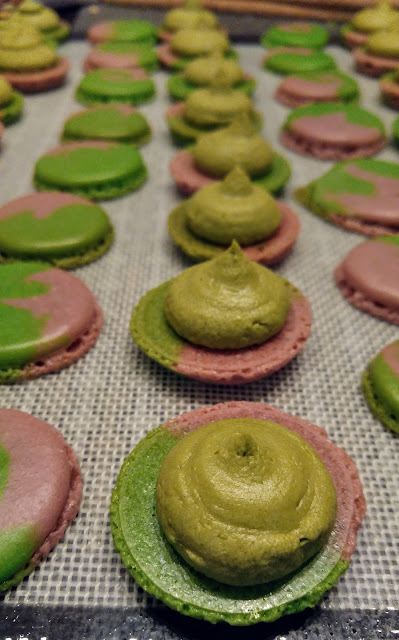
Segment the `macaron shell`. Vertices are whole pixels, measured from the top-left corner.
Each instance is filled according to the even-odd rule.
[[[363,373],[362,384],[363,390],[367,401],[371,409],[378,419],[386,426],[399,434],[399,341],[396,341],[383,348],[381,352],[369,363],[367,370]]]
[[[351,101],[358,98],[359,92],[355,81],[351,77],[332,71],[321,73],[312,73],[288,76],[282,80],[276,90],[275,97],[283,103],[295,108],[312,102]]]
[[[296,152],[306,155],[311,155],[321,159],[341,160],[374,155],[386,145],[386,139],[384,127],[380,119],[373,114],[355,105],[330,102],[323,102],[307,105],[293,110],[289,115],[284,124],[279,138],[283,144]]]
[[[306,187],[297,191],[297,199],[319,216],[344,228],[371,236],[375,236],[399,233],[399,201],[397,196],[399,187],[399,174],[398,165],[394,163],[371,159],[364,159],[337,164],[323,176]]]
[[[314,51],[311,49],[301,48],[278,47],[270,50],[262,62],[262,66],[276,73],[284,75],[306,71],[325,71],[337,68],[335,62],[331,56],[323,52]]]
[[[0,259],[9,258],[55,260],[65,257],[78,256],[98,247],[113,231],[107,215],[100,207],[85,199],[69,194],[54,192],[50,193],[33,194],[13,200],[0,208]]]
[[[24,73],[8,72],[2,74],[9,83],[16,89],[24,93],[33,93],[50,90],[58,87],[62,85],[68,72],[70,66],[69,61],[65,58],[59,58],[56,65],[46,69]]]
[[[177,153],[170,162],[169,168],[180,192],[184,195],[191,195],[201,188],[217,180],[202,172],[196,167],[193,154],[185,150]],[[288,181],[291,175],[290,167],[284,157],[274,153],[271,168],[265,175],[255,177],[252,181],[261,186],[271,193],[279,193]]]
[[[122,468],[111,502],[111,526],[115,544],[129,570],[141,586],[173,608],[184,614],[214,622],[223,620],[234,625],[247,625],[263,621],[270,622],[285,614],[296,612],[316,604],[326,589],[331,587],[347,566],[355,545],[356,535],[365,511],[365,501],[355,465],[346,453],[328,440],[324,431],[314,425],[261,403],[231,402],[201,409],[182,415],[151,432],[128,457]],[[160,466],[166,454],[184,434],[215,420],[248,417],[273,421],[288,427],[306,439],[326,464],[337,490],[338,512],[336,524],[325,549],[295,575],[272,584],[244,588],[230,587],[217,583],[194,571],[171,549],[160,529],[155,506],[155,486]]]
[[[83,78],[76,89],[76,96],[77,100],[90,106],[92,104],[116,102],[135,105],[152,99],[155,93],[155,86],[153,81],[149,78],[144,70],[138,68],[132,69],[114,69],[103,68],[88,72]]]
[[[97,200],[117,197],[138,188],[145,179],[147,174],[140,152],[132,145],[93,141],[87,142],[73,142],[56,147],[45,154],[36,162],[34,173],[34,182],[37,190],[52,191],[56,189],[77,194]]]
[[[368,300],[381,307],[395,311],[399,316],[399,238],[396,244],[386,242],[381,239],[375,239],[363,243],[353,248],[339,266],[336,275],[339,281],[343,280],[354,293],[359,292],[364,299]]]
[[[79,112],[71,116],[65,123],[62,135],[62,140],[101,140],[131,143],[141,143],[147,141],[151,135],[151,130],[144,116],[131,106],[123,104],[113,104],[109,105],[99,105]]]
[[[96,314],[96,309],[93,296],[87,287],[77,278],[66,272],[37,263],[22,263],[18,262],[0,266],[0,271],[3,281],[1,289],[1,333],[3,337],[0,353],[0,368],[5,369],[12,367],[20,367],[71,345],[91,327]]]
[[[82,482],[76,455],[66,443],[59,432],[48,424],[30,415],[18,411],[1,409],[0,414],[0,444],[9,459],[9,469],[4,489],[0,498],[0,555],[6,551],[6,556],[0,563],[2,570],[0,576],[0,590],[6,589],[20,581],[52,548],[61,539],[68,524],[76,516],[79,506],[82,489]]]
[[[216,350],[190,344],[175,333],[168,324],[163,311],[165,298],[170,285],[169,281],[150,291],[141,299],[133,312],[130,325],[132,336],[139,347],[150,357],[169,369],[194,379],[215,384],[242,384],[262,378],[281,368],[301,351],[310,333],[311,325],[311,311],[307,298],[287,282],[291,298],[291,305],[285,324],[278,334],[261,345],[235,350]]]
[[[267,265],[275,264],[284,258],[290,251],[300,231],[300,224],[297,215],[286,205],[279,202],[278,206],[281,214],[280,226],[269,238],[257,244],[241,247],[244,254],[251,260]],[[190,230],[186,222],[187,218],[184,203],[172,211],[168,220],[169,233],[174,241],[184,252],[195,260],[206,260],[214,257],[228,247],[221,247],[196,237]]]
[[[323,47],[327,44],[328,38],[328,32],[320,25],[296,22],[298,23],[284,23],[272,26],[261,38],[261,44],[265,47],[276,47],[280,46],[295,47],[308,47],[312,49],[318,49]]]

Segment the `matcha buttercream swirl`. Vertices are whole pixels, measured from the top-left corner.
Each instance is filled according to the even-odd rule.
[[[247,259],[235,241],[229,249],[216,258],[202,264],[193,266],[174,278],[167,293],[165,303],[165,313],[167,321],[178,334],[191,343],[215,349],[237,349],[263,343],[277,333],[284,325],[290,306],[290,300],[286,281],[268,269]]]
[[[21,72],[48,68],[56,64],[57,60],[57,55],[52,48],[42,43],[42,37],[39,31],[24,22],[23,27],[16,19],[5,32],[0,32],[0,71],[16,71]]]
[[[236,115],[230,125],[217,131],[201,135],[192,151],[196,167],[207,174],[217,178],[223,177],[238,163],[252,178],[264,173],[271,167],[273,159],[273,149],[261,135],[256,133],[248,113]]]
[[[281,215],[277,204],[273,197],[261,187],[252,183],[247,174],[237,165],[225,178],[222,182],[216,182],[206,186],[199,190],[186,202],[188,227],[197,236],[216,244],[222,245],[229,245],[234,239],[243,246],[262,241],[272,235],[279,226],[281,219]]]
[[[185,435],[166,456],[159,474],[156,493],[158,516],[166,537],[186,561],[197,570],[222,583],[239,586],[260,584],[281,578],[299,568],[325,545],[336,516],[336,499],[334,486],[325,465],[307,442],[287,428],[275,423],[248,418],[235,418],[211,423]]]

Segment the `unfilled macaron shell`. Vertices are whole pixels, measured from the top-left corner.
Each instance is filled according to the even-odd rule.
[[[2,491],[0,495],[0,591],[7,589],[21,581],[51,550],[63,536],[67,526],[75,517],[79,507],[82,490],[82,480],[76,455],[56,429],[47,423],[23,412],[12,410],[0,409],[0,448],[2,463]]]

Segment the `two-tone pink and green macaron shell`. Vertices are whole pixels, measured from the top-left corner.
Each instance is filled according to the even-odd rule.
[[[297,198],[314,213],[324,219],[352,231],[374,236],[399,233],[399,168],[396,163],[372,159],[360,159],[337,164],[325,174],[313,182],[297,191]]]
[[[93,295],[83,282],[68,272],[37,262],[13,262],[0,266],[0,382],[10,382],[20,379],[30,378],[66,366],[82,355],[94,344],[102,324],[102,313]]]
[[[109,141],[139,145],[146,143],[151,138],[151,129],[145,117],[136,109],[128,105],[115,103],[107,105],[97,105],[74,114],[66,120],[62,134],[62,141],[96,140]]]
[[[164,311],[165,300],[171,281],[167,281],[156,288],[149,291],[139,302],[132,315],[130,327],[132,336],[138,346],[151,358],[170,370],[196,380],[217,384],[241,384],[253,381],[269,375],[287,364],[303,347],[309,335],[311,326],[311,313],[309,303],[303,294],[290,284],[291,305],[285,324],[278,334],[262,344],[247,348],[224,350],[208,348],[189,343],[178,335],[167,322]]]
[[[144,20],[126,19],[99,23],[92,26],[88,32],[88,38],[91,43],[96,44],[104,42],[130,42],[155,44],[157,37],[157,28],[151,23]]]
[[[270,27],[266,33],[261,36],[261,44],[265,47],[277,47],[281,46],[290,47],[306,47],[312,49],[321,49],[327,44],[329,36],[327,30],[323,27],[319,25],[307,23],[301,23],[292,23],[278,24]]]
[[[345,104],[334,102],[320,102],[293,109],[284,122],[280,137],[281,142],[289,148],[299,153],[316,157],[320,159],[339,160],[367,157],[377,154],[386,144],[387,140],[383,123],[376,115],[354,104]]]
[[[379,354],[371,361],[363,375],[362,381],[363,391],[370,408],[376,417],[386,426],[395,432],[399,434],[399,339],[383,348]]]
[[[31,194],[11,201],[0,207],[0,262],[11,260],[42,260],[63,268],[73,268],[91,261],[99,257],[107,250],[113,239],[113,229],[107,214],[97,205],[88,200],[75,195],[58,192],[44,192]]]
[[[52,191],[57,190],[74,194],[94,200],[110,199],[124,195],[138,188],[146,180],[147,172],[140,152],[132,145],[98,141],[68,142],[47,152],[36,163],[34,170],[34,185],[40,191]]]
[[[327,71],[336,69],[336,64],[333,58],[329,54],[309,48],[297,47],[289,47],[278,47],[271,49],[264,58],[261,65],[268,70],[278,74],[285,75],[301,72],[320,71]]]
[[[0,409],[0,591],[5,590],[21,581],[50,551],[62,537],[67,526],[76,515],[79,507],[82,488],[81,476],[76,456],[58,431],[48,424],[28,414],[13,410]]]
[[[155,94],[155,85],[152,79],[148,77],[145,71],[139,68],[131,69],[117,69],[101,68],[89,72],[83,77],[76,90],[76,99],[83,104],[90,106],[95,104],[114,103],[120,103],[132,105],[138,105],[152,100]]]
[[[247,402],[230,402],[200,409],[181,415],[149,433],[128,457],[120,472],[111,503],[111,525],[115,546],[121,554],[124,563],[139,585],[171,607],[184,614],[213,622],[225,621],[232,625],[247,625],[275,620],[283,615],[294,613],[315,605],[348,567],[350,557],[354,550],[357,532],[365,512],[365,502],[356,467],[348,455],[329,440],[325,431],[301,419],[264,404]],[[221,584],[193,570],[171,547],[163,534],[157,516],[155,497],[155,488],[160,467],[169,450],[187,433],[216,420],[251,418],[270,421],[283,425],[305,439],[320,457],[328,469],[337,493],[337,518],[326,547],[294,574],[274,582],[252,587],[234,587]]]

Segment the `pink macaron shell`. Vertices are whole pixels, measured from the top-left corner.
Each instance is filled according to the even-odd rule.
[[[2,75],[13,87],[13,88],[26,93],[35,93],[59,87],[64,81],[70,66],[69,61],[65,58],[60,58],[55,66],[50,68],[36,71],[19,73],[15,72],[3,72]]]
[[[241,248],[247,258],[256,262],[267,265],[272,265],[277,263],[283,259],[291,250],[297,238],[300,231],[300,225],[299,218],[293,210],[282,202],[276,202],[281,214],[281,221],[277,230],[267,239],[259,243]]]
[[[382,241],[369,240],[358,245],[352,249],[341,263],[337,272],[338,281],[343,280],[350,289],[363,295],[366,300],[371,300],[374,304],[396,311],[399,315],[399,246]]]
[[[362,48],[354,49],[353,56],[357,71],[366,75],[373,77],[379,77],[388,72],[397,69],[399,66],[399,58],[391,58],[379,56],[369,53]]]
[[[178,436],[182,436],[202,426],[215,421],[239,418],[248,418],[271,421],[282,425],[304,438],[320,457],[329,471],[337,493],[337,518],[335,528],[337,536],[337,543],[342,549],[341,558],[348,561],[355,548],[357,532],[365,514],[365,500],[361,484],[355,464],[346,452],[335,445],[328,437],[326,432],[321,428],[295,416],[290,415],[278,409],[258,402],[232,401],[198,409],[181,415],[163,425],[165,429]]]

